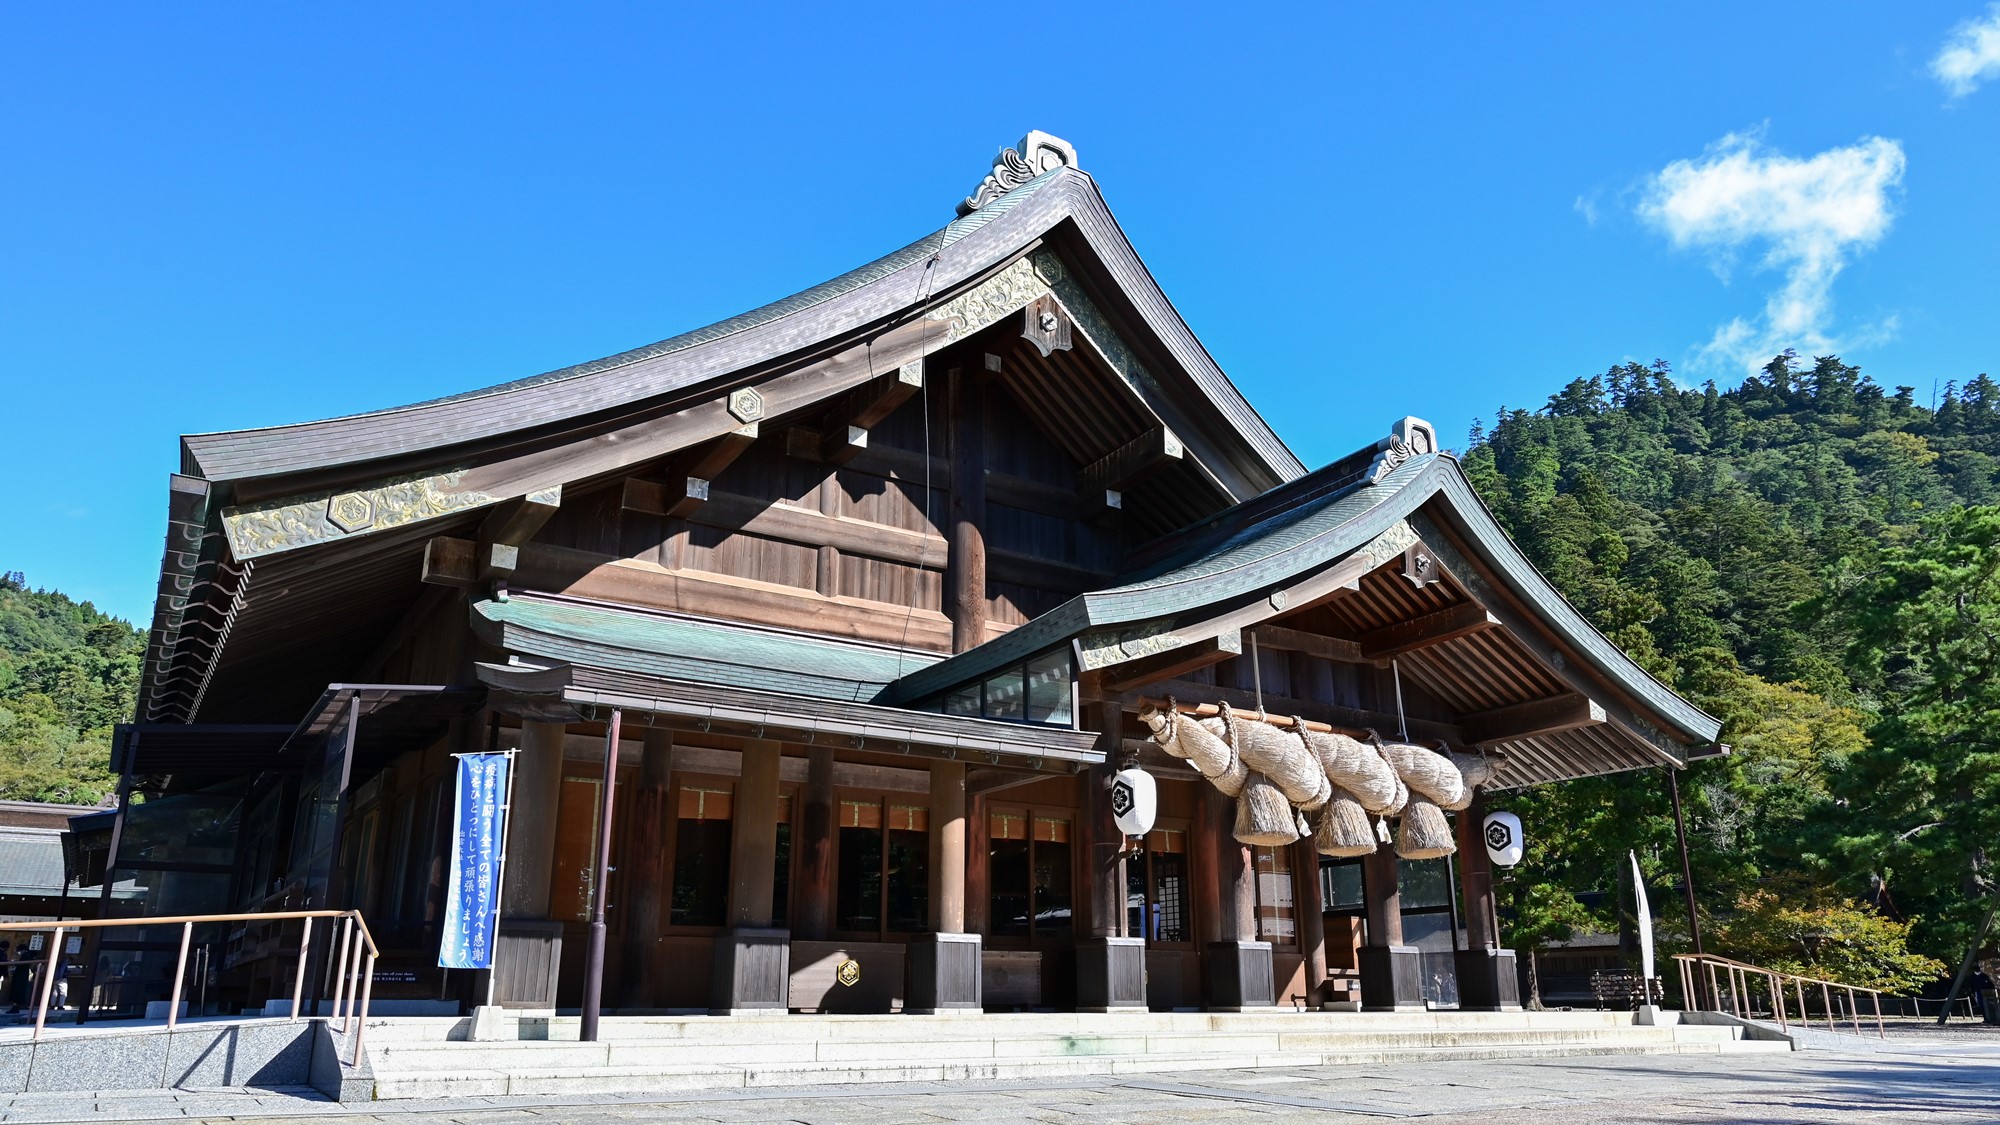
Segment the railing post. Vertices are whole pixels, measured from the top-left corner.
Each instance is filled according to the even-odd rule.
[[[1831,994],[1826,982],[1820,981],[1821,985],[1824,1011],[1827,1019],[1829,1032],[1835,1031],[1834,1016],[1831,1000]]]
[[[352,1054],[350,1065],[358,1066],[360,1062],[370,999],[372,994],[373,973],[377,954],[372,949],[368,954],[365,975],[361,983],[362,990],[359,1017],[360,1021],[354,1032]]]
[[[1874,1011],[1878,1026],[1878,1038],[1887,1039],[1883,1023],[1880,1001],[1880,991],[1870,990],[1873,1001]]]
[[[57,926],[54,931],[44,974],[38,1007],[35,1028],[32,1039],[38,1040],[44,1026],[48,1008],[53,995],[53,988],[64,931],[63,927]]]
[[[362,983],[364,958],[367,954],[367,944],[358,939],[354,944],[352,956],[347,968],[350,975],[349,1003],[343,1020],[342,1034],[346,1034],[353,1030],[359,1009],[358,1000]]]
[[[334,991],[331,1002],[330,1017],[336,1018],[343,1015],[343,1002],[349,999],[346,977],[348,965],[347,952],[353,929],[353,921],[351,917],[343,919],[338,957],[332,962],[335,974]]]
[[[186,964],[191,941],[193,921],[183,923],[183,934],[178,957],[172,992],[169,1001],[167,1020],[167,1027],[171,1030],[176,1026],[183,987]]]
[[[306,977],[309,945],[313,920],[308,916],[302,920],[302,932],[298,950],[298,962],[295,977],[295,987],[292,1005],[291,1019],[296,1020],[300,1018],[303,989]]]
[[[1846,990],[1850,1011],[1850,1016],[1857,1035],[1861,1034],[1858,1005],[1856,1001],[1853,987],[1849,986]]]

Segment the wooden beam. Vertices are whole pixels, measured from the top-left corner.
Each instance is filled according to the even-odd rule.
[[[1185,451],[1181,440],[1169,429],[1159,425],[1080,471],[1078,478],[1078,496],[1090,511],[1098,511],[1107,505],[1110,493],[1122,493],[1146,477],[1183,458]]]
[[[622,508],[653,515],[678,518],[687,516],[707,502],[711,494],[711,482],[705,478],[677,475],[667,484],[630,477],[623,483]]]
[[[426,583],[470,588],[479,582],[478,545],[474,540],[451,537],[439,536],[426,541],[420,580]]]
[[[1460,720],[1469,741],[1478,744],[1502,743],[1601,724],[1607,721],[1607,713],[1602,705],[1580,693],[1566,694],[1462,716]]]
[[[1395,715],[1307,700],[1276,696],[1267,693],[1262,700],[1267,714],[1286,717],[1295,716],[1324,723],[1349,733],[1374,729],[1385,738],[1394,738],[1400,726]],[[1254,691],[1174,680],[1152,684],[1144,694],[1156,697],[1173,696],[1183,704],[1228,702],[1235,709],[1254,712],[1258,705]],[[1456,724],[1409,717],[1407,723],[1409,738],[1426,743],[1441,739],[1455,745],[1467,744],[1463,730]],[[1142,695],[1134,691],[1119,694],[1119,702],[1127,712],[1136,713],[1143,709]]]
[[[556,485],[499,505],[483,519],[479,532],[480,542],[518,546],[530,541],[559,509],[562,501],[562,486]]]
[[[706,482],[715,480],[744,452],[759,439],[760,431],[758,422],[751,422],[718,437],[693,451],[686,459],[685,464],[677,465],[677,474],[699,479]]]
[[[1000,768],[968,768],[965,782],[968,798],[992,794],[1036,783],[1054,777],[1072,777],[1071,771],[1053,772],[1025,772],[1020,770]]]
[[[1483,606],[1475,602],[1467,602],[1367,633],[1358,640],[1365,660],[1381,660],[1445,642],[1498,626],[1501,622]]]
[[[1260,648],[1278,651],[1290,651],[1332,661],[1348,663],[1363,663],[1364,659],[1360,645],[1351,640],[1326,636],[1275,625],[1256,625],[1253,630],[1256,642]],[[1344,590],[1358,589],[1358,579],[1350,586],[1339,587]]]
[[[851,392],[840,401],[818,433],[818,458],[830,464],[842,465],[868,447],[868,434],[923,388],[923,361],[918,360],[902,366],[895,372]]]
[[[1170,680],[1190,671],[1209,666],[1243,654],[1243,642],[1240,630],[1230,630],[1217,636],[1103,668],[1101,690],[1110,693],[1130,691],[1163,680]]]

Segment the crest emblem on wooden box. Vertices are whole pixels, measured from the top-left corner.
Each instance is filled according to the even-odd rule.
[[[861,977],[861,968],[857,960],[848,959],[841,962],[836,968],[835,977],[836,981],[843,986],[851,987],[857,984]]]

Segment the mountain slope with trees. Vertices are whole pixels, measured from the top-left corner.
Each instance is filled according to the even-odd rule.
[[[2000,394],[1987,375],[1944,390],[1934,409],[1917,403],[1913,387],[1883,388],[1835,356],[1804,363],[1788,352],[1733,390],[1679,387],[1665,364],[1627,364],[1568,385],[1539,410],[1501,409],[1491,430],[1475,427],[1464,463],[1489,505],[1534,561],[1596,625],[1661,679],[1721,718],[1733,756],[1693,766],[1682,780],[1705,933],[1767,959],[1781,955],[1752,931],[1758,919],[1818,911],[1821,919],[1789,917],[1791,965],[1856,971],[1847,934],[1888,932],[1852,912],[1877,917],[1921,953],[1956,961],[1970,939],[1994,882],[1983,842],[1994,838],[2000,711],[2000,574]],[[1626,848],[1638,849],[1652,885],[1680,883],[1665,780],[1651,773],[1573,782],[1513,798],[1540,844],[1509,889],[1516,938],[1529,943],[1565,932],[1583,913],[1571,897],[1527,885],[1551,874],[1572,893],[1610,890]],[[1891,939],[1871,962],[1882,983],[1914,985],[1935,963],[1900,958]]]
[[[113,725],[131,718],[145,638],[133,625],[51,590],[29,589],[21,572],[0,573],[0,798],[93,804],[110,794],[115,784],[108,767]]]

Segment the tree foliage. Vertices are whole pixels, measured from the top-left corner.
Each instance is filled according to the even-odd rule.
[[[1625,364],[1566,386],[1537,411],[1502,408],[1490,429],[1476,427],[1464,466],[1488,504],[1533,561],[1598,628],[1662,680],[1721,719],[1732,757],[1695,764],[1680,779],[1690,821],[1690,852],[1702,913],[1718,925],[1750,909],[1773,877],[1805,880],[1827,911],[1875,902],[1924,952],[1955,961],[1981,904],[1986,860],[1976,841],[1993,838],[1996,693],[1991,690],[1995,558],[2000,490],[2000,385],[1985,376],[1945,389],[1934,409],[1918,404],[1912,387],[1883,388],[1835,356],[1806,363],[1788,352],[1733,390],[1680,387],[1665,364]],[[1650,772],[1550,786],[1511,798],[1531,837],[1556,836],[1547,871],[1612,929],[1631,899],[1619,882],[1626,850],[1637,850],[1651,886],[1680,883],[1664,778]],[[1561,924],[1567,905],[1522,901],[1514,924],[1524,937]]]
[[[108,767],[112,727],[131,716],[144,644],[142,634],[130,624],[53,591],[29,589],[19,571],[0,575],[0,798],[95,804],[112,791],[114,781]]]

